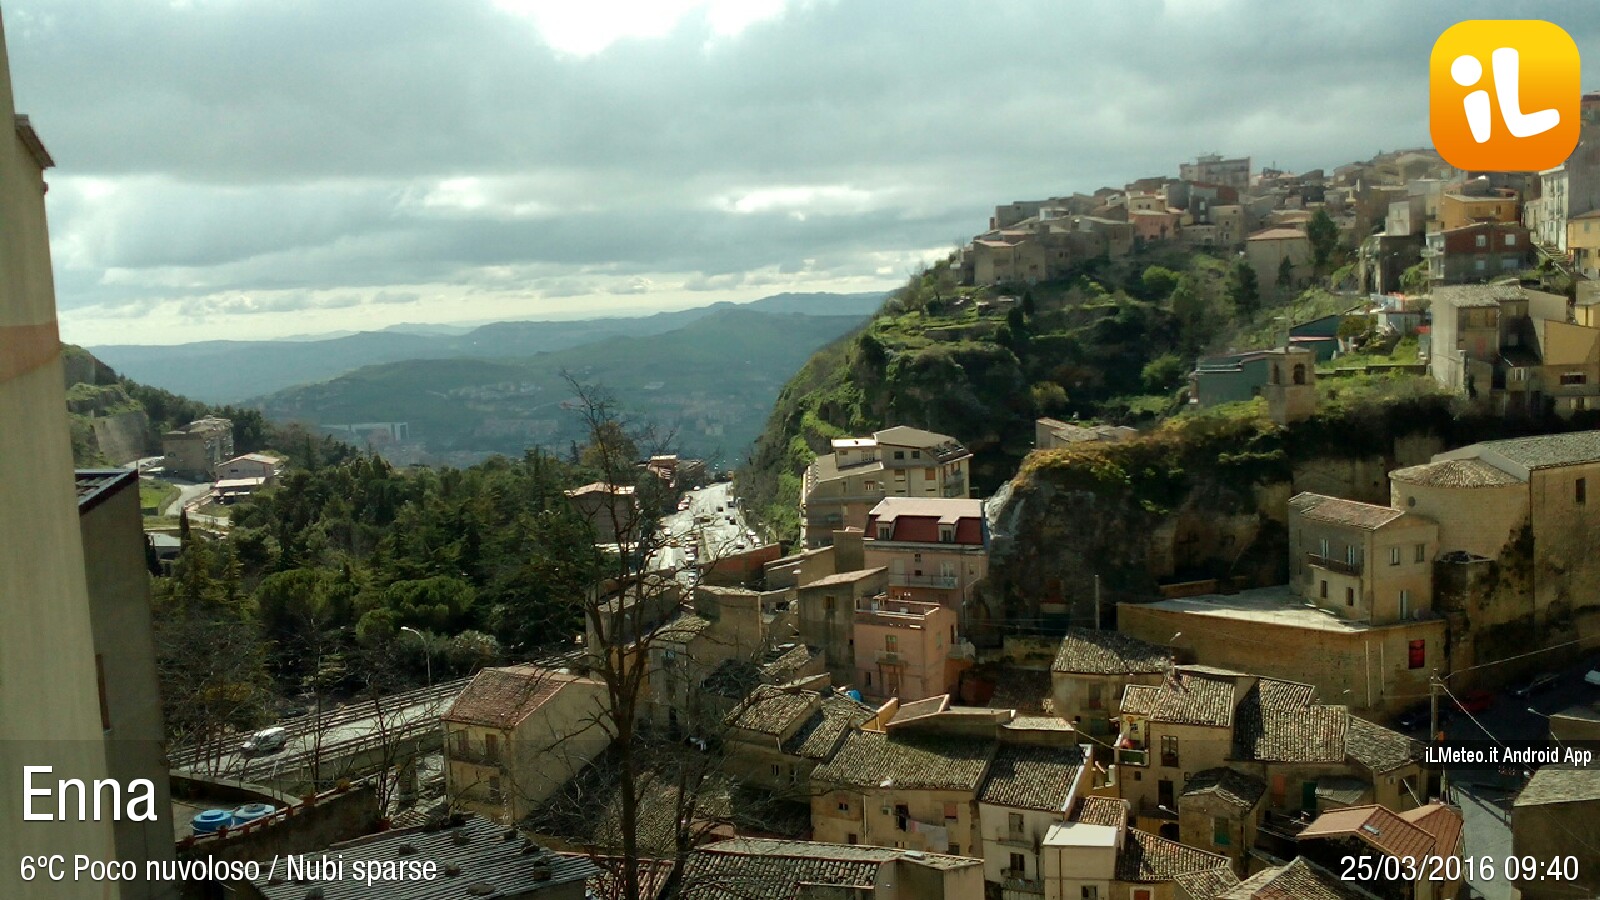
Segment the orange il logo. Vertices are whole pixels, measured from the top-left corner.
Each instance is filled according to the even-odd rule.
[[[1471,171],[1537,171],[1561,165],[1574,150],[1579,137],[1580,65],[1576,44],[1562,28],[1541,20],[1469,20],[1447,29],[1435,43],[1430,60],[1430,128],[1435,148],[1453,167]]]

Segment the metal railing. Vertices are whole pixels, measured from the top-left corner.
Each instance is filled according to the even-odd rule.
[[[1310,565],[1322,568],[1341,574],[1358,577],[1362,574],[1363,567],[1361,562],[1352,563],[1344,559],[1340,559],[1307,552],[1307,560]]]
[[[895,586],[922,587],[929,587],[945,589],[952,589],[958,586],[959,576],[935,575],[921,575],[890,572],[889,583]]]

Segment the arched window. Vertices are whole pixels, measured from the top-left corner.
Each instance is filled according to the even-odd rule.
[[[1296,364],[1293,371],[1294,384],[1299,385],[1306,385],[1306,368],[1304,364]]]

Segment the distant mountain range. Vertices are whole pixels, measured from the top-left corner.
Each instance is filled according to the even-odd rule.
[[[463,466],[491,453],[518,455],[535,444],[559,452],[587,437],[564,374],[609,390],[629,420],[654,425],[678,452],[728,465],[740,464],[766,420],[781,387],[817,349],[860,327],[867,315],[828,316],[766,311],[754,304],[729,304],[638,319],[605,322],[646,333],[619,335],[518,359],[444,358],[406,360],[367,366],[322,382],[286,388],[256,401],[270,419],[328,426],[405,422],[407,439],[395,443],[392,431],[372,446],[398,462],[440,462]],[[506,323],[473,331],[479,346],[517,346],[529,341],[524,323]],[[675,330],[653,331],[664,322],[677,322]],[[369,436],[359,432],[349,438],[358,442]]]
[[[642,337],[672,332],[713,315],[734,310],[825,317],[867,318],[881,306],[884,294],[789,293],[740,304],[728,302],[646,316],[560,321],[508,321],[479,326],[396,325],[388,329],[330,337],[304,336],[289,340],[211,341],[168,346],[104,345],[89,348],[95,356],[130,379],[210,403],[234,403],[294,386],[331,378],[364,366],[405,360],[490,359],[525,357],[620,337]]]

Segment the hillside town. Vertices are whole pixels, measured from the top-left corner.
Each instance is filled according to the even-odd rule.
[[[565,455],[490,462],[488,487],[435,518],[401,508],[440,509],[469,492],[463,473],[445,469],[406,495],[384,461],[357,453],[328,464],[297,444],[239,446],[235,421],[209,414],[160,433],[162,454],[127,468],[76,469],[64,451],[67,417],[40,187],[53,161],[24,115],[0,159],[2,180],[30,188],[0,196],[0,231],[29,236],[23,260],[1,259],[0,405],[40,426],[0,433],[4,494],[30,517],[0,541],[8,626],[0,631],[0,710],[54,748],[58,774],[151,784],[159,818],[77,819],[0,845],[39,858],[84,853],[204,873],[193,880],[134,878],[104,896],[165,898],[771,898],[911,900],[1447,900],[1600,896],[1600,768],[1566,764],[1461,767],[1440,763],[1436,748],[1600,741],[1600,492],[1600,434],[1583,415],[1600,407],[1600,94],[1585,94],[1581,145],[1563,167],[1531,174],[1456,172],[1429,150],[1393,152],[1326,171],[1289,172],[1211,153],[1116,188],[1004,204],[950,263],[963,287],[989,288],[980,316],[1004,316],[1032,286],[1078,276],[1085,260],[1121,260],[1184,247],[1249,267],[1265,293],[1285,302],[1324,282],[1347,309],[1297,322],[1291,304],[1271,345],[1198,356],[1184,377],[1182,414],[1257,407],[1272,435],[1298,435],[1326,411],[1326,386],[1359,371],[1421,376],[1468,413],[1497,419],[1551,414],[1573,429],[1467,441],[1395,440],[1372,460],[1337,467],[1304,450],[1287,480],[1250,482],[1253,507],[1162,506],[1159,526],[1118,538],[1149,565],[1114,585],[1111,560],[1047,573],[1056,587],[1027,597],[1003,587],[1033,545],[1017,523],[1041,493],[1109,504],[1078,482],[1040,488],[1054,465],[1120,465],[1118,454],[1162,440],[1150,425],[1039,417],[1023,466],[984,496],[969,442],[901,420],[831,438],[799,473],[794,535],[755,520],[739,480],[700,461],[624,441],[604,402],[578,398],[590,441]],[[158,648],[167,618],[193,617],[186,644],[240,667],[251,652],[295,657],[301,692],[246,711],[239,682],[195,681],[177,704],[161,695],[180,666]],[[507,609],[549,586],[561,618],[494,625],[545,643],[448,631],[475,602]],[[203,606],[277,616],[272,650],[241,648],[195,610]],[[1356,255],[1342,275],[1324,270],[1317,231],[1329,220]],[[358,584],[363,552],[417,571]],[[316,867],[334,857],[389,864],[383,879]],[[173,739],[172,707],[190,703],[217,713]],[[339,526],[304,527],[312,501],[348,508]],[[281,576],[327,552],[339,579]],[[463,403],[527,392],[511,385],[454,392]],[[152,510],[140,495],[157,477],[180,487]],[[1352,364],[1376,343],[1414,355]],[[268,568],[248,603],[238,571]],[[177,600],[153,613],[153,577]],[[395,662],[406,644],[423,677]]]

